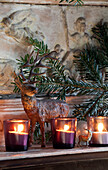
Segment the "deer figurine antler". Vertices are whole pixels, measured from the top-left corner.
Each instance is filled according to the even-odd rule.
[[[23,79],[23,83],[21,83],[18,76],[14,72],[14,78],[16,85],[20,88],[21,92],[21,97],[23,106],[26,113],[31,121],[31,133],[30,142],[32,145],[33,139],[33,135],[35,128],[35,127],[36,122],[39,122],[42,135],[42,142],[41,146],[44,147],[45,147],[45,133],[44,124],[47,120],[47,123],[51,118],[60,117],[67,117],[69,111],[69,107],[68,104],[62,101],[58,100],[50,99],[46,99],[38,100],[35,95],[37,92],[37,91],[34,85],[37,81],[35,81],[35,76],[40,75],[45,73],[46,72],[40,73],[36,73],[35,74],[34,69],[42,67],[45,68],[49,68],[49,67],[42,64],[42,60],[46,59],[48,58],[57,60],[55,56],[56,56],[56,52],[54,51],[51,52],[47,54],[44,54],[40,59],[37,52],[37,54],[35,59],[33,63],[31,64],[30,65],[30,60],[34,51],[30,54],[30,55],[27,61],[24,65],[21,66],[21,71],[19,74],[22,78]],[[30,74],[29,72],[28,78],[25,77],[22,69],[26,67],[31,67]],[[32,76],[34,77],[32,80]]]

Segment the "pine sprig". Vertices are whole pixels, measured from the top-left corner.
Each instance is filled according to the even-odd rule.
[[[59,3],[65,2],[68,3],[73,3],[74,1],[74,5],[81,5],[85,3],[81,0],[60,0]]]
[[[87,44],[83,50],[81,52],[79,57],[74,56],[78,59],[74,61],[75,65],[76,65],[77,71],[79,71],[81,75],[81,78],[84,78],[85,80],[89,80],[93,82],[99,82],[97,83],[101,84],[103,83],[102,78],[102,73],[101,69],[105,68],[106,64],[106,63],[103,65],[101,65],[99,60],[102,56],[101,57],[101,53],[99,49],[99,48]]]
[[[101,20],[101,21],[97,23],[95,27],[92,28],[93,36],[92,37],[96,39],[98,41],[99,45],[99,47],[100,47],[103,54],[104,55],[106,55],[106,60],[104,60],[106,61],[101,62],[103,66],[103,62],[107,61],[107,65],[108,63],[108,23],[107,22],[103,22],[103,20]]]
[[[30,44],[34,46],[34,49],[37,54],[38,51],[40,56],[44,54],[51,52],[50,51],[48,48],[47,44],[44,44],[44,41],[41,41],[41,42],[36,39],[34,39],[31,37],[29,41]]]
[[[93,97],[92,95],[92,99],[90,96],[90,99],[86,100],[87,101],[83,103],[78,105],[75,105],[75,108],[72,115],[76,116],[79,119],[85,119],[86,116],[107,116],[108,114],[107,107],[108,109],[108,103],[107,99],[105,102],[105,98],[108,99],[108,95],[107,97],[104,96],[106,96],[104,92],[102,93],[96,93],[98,94]]]
[[[97,83],[93,84],[89,82],[79,81],[78,81],[73,78],[66,77],[65,72],[65,67],[61,65],[60,61],[59,60],[55,61],[51,60],[50,59],[49,64],[51,68],[52,69],[48,69],[47,72],[48,76],[43,77],[45,76],[40,77],[38,81],[37,86],[39,90],[39,93],[46,93],[48,96],[53,97],[58,97],[56,98],[64,100],[66,96],[71,95],[78,95],[76,96],[85,95],[96,94],[100,91],[101,92],[103,92],[103,86],[100,85],[100,87]]]

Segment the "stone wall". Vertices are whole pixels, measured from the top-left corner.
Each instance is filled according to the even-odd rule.
[[[73,52],[67,55],[67,51],[69,51],[82,48],[86,42],[92,43],[92,35],[91,28],[98,22],[102,19],[105,21],[108,21],[108,1],[105,0],[101,1],[100,0],[94,1],[84,1],[84,6],[73,6],[73,4],[69,5],[65,3],[57,5],[59,1],[51,0],[42,1],[40,0],[19,0],[21,1],[15,0],[0,0],[0,94],[2,95],[13,94],[13,85],[10,83],[13,81],[12,74],[13,70],[17,71],[16,59],[20,56],[24,56],[27,52],[32,50],[32,47],[26,43],[27,36],[31,36],[40,40],[44,40],[48,45],[51,50],[55,49],[59,49],[59,56],[62,61],[66,66],[68,74],[71,76],[76,76],[78,79],[78,75],[73,71],[74,69],[72,65],[73,61]]]

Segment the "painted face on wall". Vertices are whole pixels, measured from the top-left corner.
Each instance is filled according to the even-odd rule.
[[[76,24],[76,28],[78,32],[85,32],[86,26],[85,19],[81,17],[77,19]]]

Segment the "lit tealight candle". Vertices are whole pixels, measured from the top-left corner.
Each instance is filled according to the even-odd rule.
[[[27,150],[28,146],[28,137],[29,127],[30,123],[29,120],[7,120],[5,121],[4,122],[4,130],[5,138],[6,150],[9,151],[20,151]]]
[[[24,130],[24,125],[23,124],[19,124],[16,126],[14,126],[14,131],[9,131],[9,133],[24,134],[28,134],[29,133],[25,133]]]
[[[77,119],[71,118],[55,118],[57,119],[53,119],[51,122],[52,129],[53,141],[53,147],[56,148],[73,148],[75,144],[75,137],[76,127],[76,123]]]
[[[92,137],[90,141],[90,146],[108,146],[108,132],[107,127],[108,121],[108,117],[102,117],[98,116],[100,117],[89,117],[88,120],[88,130],[89,128],[92,132]]]

